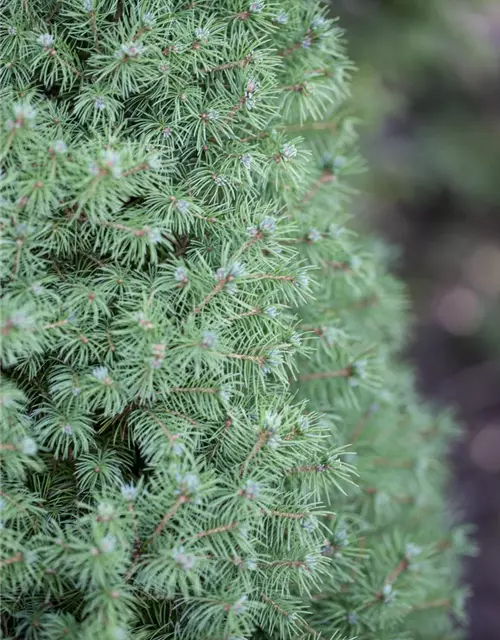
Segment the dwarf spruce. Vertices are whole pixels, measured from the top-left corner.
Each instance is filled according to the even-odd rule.
[[[395,357],[407,334],[404,287],[386,273],[386,250],[354,231],[349,221],[350,177],[361,168],[351,116],[345,106],[351,70],[339,28],[316,1],[180,0],[9,0],[2,5],[2,336],[1,637],[16,640],[276,640],[281,639],[444,640],[458,637],[450,620],[462,613],[462,592],[457,586],[455,557],[467,547],[464,532],[449,525],[443,500],[444,454],[455,428],[450,417],[429,411],[414,393],[412,376]]]

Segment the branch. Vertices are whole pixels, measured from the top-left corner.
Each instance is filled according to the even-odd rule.
[[[385,584],[388,585],[392,585],[396,581],[399,576],[407,570],[410,565],[408,558],[404,557],[397,566],[387,578],[386,577]]]
[[[240,467],[239,475],[241,476],[248,465],[248,464],[253,457],[255,457],[267,440],[270,434],[266,431],[261,431],[258,437],[257,442],[248,456],[245,460]]]
[[[160,534],[165,527],[169,521],[175,514],[182,505],[188,502],[188,498],[182,494],[176,501],[170,510],[165,514],[160,522],[155,529],[154,533],[152,535],[145,543],[145,545],[150,544],[155,537]]]
[[[371,415],[370,409],[366,410],[357,424],[353,433],[350,439],[354,444],[358,439],[367,424],[369,420],[368,420]]]
[[[281,606],[266,595],[262,594],[261,599],[265,602],[270,605],[278,612],[285,617],[290,617],[291,614],[281,607]],[[319,640],[322,637],[320,633],[316,631],[311,627],[303,620],[298,620],[297,623],[305,629],[308,633],[312,635]]]
[[[347,273],[351,271],[350,266],[348,262],[338,261],[325,261],[321,260],[321,262],[322,266],[326,269],[331,268],[335,270],[341,270]]]
[[[23,561],[23,555],[20,551],[18,553],[0,562],[0,567],[2,567],[19,562]]]
[[[426,610],[432,608],[443,608],[447,609],[452,607],[452,602],[448,599],[435,599],[437,600],[427,602],[413,606],[411,611],[421,611]]]
[[[197,421],[184,414],[183,413],[172,410],[167,409],[163,407],[162,406],[162,411],[164,411],[169,414],[173,416],[179,417],[188,421],[191,425],[195,426],[199,425]]]
[[[255,243],[260,240],[264,237],[264,235],[262,231],[258,231],[251,239],[246,242],[236,254],[235,257],[238,257],[246,251],[251,246]]]
[[[19,503],[7,494],[4,492],[0,490],[0,496],[8,500],[11,504],[15,506],[16,510],[22,511],[23,512],[27,514],[28,513],[28,509]]]
[[[204,299],[193,309],[192,313],[197,314],[211,301],[213,297],[219,293],[224,287],[227,284],[229,275],[227,277],[219,281],[215,286],[210,293],[206,295]]]
[[[216,295],[225,287],[225,285],[233,279],[233,275],[228,274],[225,278],[221,279],[197,306],[193,309],[192,314],[198,314],[212,299]],[[243,244],[241,248],[233,255],[233,260],[240,257],[249,247],[259,240],[263,238],[262,232],[259,232],[252,238]],[[247,276],[247,278],[254,278],[257,276]]]
[[[132,174],[142,171],[147,170],[150,168],[148,164],[143,162],[144,163],[142,163],[127,170],[122,173],[122,176],[125,177]]]
[[[294,519],[301,519],[309,516],[308,512],[299,513],[283,512],[272,510],[261,509],[261,512],[266,515],[271,515],[273,516]]]
[[[210,393],[215,394],[220,390],[215,387],[207,387],[209,388],[201,387],[175,387],[171,389],[170,388],[170,392],[189,392]]]
[[[297,42],[292,45],[292,46],[288,48],[278,52],[277,55],[281,57],[285,57],[289,55],[295,51],[302,46],[302,42]]]
[[[277,55],[281,57],[286,57],[294,52],[298,49],[302,47],[305,39],[306,38],[309,38],[312,45],[316,41],[317,37],[309,28],[306,33],[305,38],[301,40],[300,42],[296,42],[288,48],[278,52]]]
[[[342,369],[334,371],[321,372],[317,372],[306,374],[301,375],[295,378],[290,379],[291,382],[309,381],[314,380],[329,379],[345,377],[351,377],[353,372],[352,366],[347,366]]]
[[[97,52],[101,52],[98,36],[95,20],[95,12],[91,10],[90,14],[90,18],[91,26],[94,38],[94,45],[96,49]]]
[[[63,326],[64,326],[69,323],[69,319],[65,319],[52,323],[47,324],[43,326],[44,330],[48,329],[57,328]]]
[[[252,274],[254,275],[249,275],[245,277],[246,279],[263,280],[289,281],[295,280],[295,276],[279,276],[267,274]]]
[[[326,184],[336,180],[336,176],[329,171],[325,170],[321,177],[317,179],[313,186],[310,190],[303,198],[300,202],[300,204],[305,204],[315,196],[324,184]]]
[[[15,259],[13,273],[13,277],[16,278],[19,270],[21,254],[22,247],[24,243],[22,239],[18,239],[17,241],[16,239],[16,246],[17,246]]]
[[[204,538],[204,537],[221,533],[232,530],[236,528],[241,524],[237,521],[226,525],[222,525],[218,527],[209,530],[203,531],[198,533],[193,536],[194,538],[199,539]]]
[[[203,69],[203,73],[212,73],[237,67],[241,67],[243,68],[247,66],[252,60],[251,54],[247,54],[243,60],[234,61],[219,65],[219,66],[211,68],[207,68]]]
[[[245,317],[248,317],[262,313],[262,309],[260,307],[256,307],[250,310],[250,311],[235,315],[232,319],[234,320]]]
[[[177,438],[172,434],[170,432],[164,423],[158,418],[152,412],[147,409],[144,409],[145,413],[149,415],[161,428],[169,440],[170,444],[173,444]]]
[[[259,566],[266,568],[279,567],[283,567],[283,566],[287,567],[300,568],[308,568],[305,562],[301,561],[276,561],[265,564],[261,563]]]
[[[254,362],[262,366],[266,359],[262,356],[255,356],[243,354],[231,354],[217,353],[216,351],[216,355],[222,356],[222,357],[234,359],[243,360]]]
[[[302,466],[285,470],[282,471],[286,475],[290,475],[296,473],[306,473],[311,472],[322,473],[326,471],[330,470],[334,467],[332,465],[320,464],[318,465],[314,465]]]
[[[273,608],[286,617],[288,617],[290,614],[274,601],[270,598],[264,594],[262,594],[262,600],[267,603],[273,606]]]
[[[70,63],[65,60],[59,55],[55,49],[51,49],[48,54],[58,59],[60,63],[67,67],[73,74],[79,77],[83,77],[83,73],[77,69]]]

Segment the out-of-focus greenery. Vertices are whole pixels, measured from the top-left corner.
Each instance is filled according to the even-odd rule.
[[[358,67],[354,83],[355,105],[362,105],[359,115],[363,122],[363,134],[376,194],[392,196],[407,193],[408,189],[430,189],[444,184],[463,195],[493,201],[499,196],[498,175],[500,120],[492,91],[498,71],[498,49],[495,45],[495,28],[500,37],[500,7],[495,0],[332,0],[331,5],[341,16],[342,24],[348,30],[350,52]],[[477,118],[479,108],[482,112],[483,118]]]
[[[349,35],[349,53],[359,68],[354,80],[353,99],[360,121],[361,147],[369,166],[358,202],[368,224],[383,229],[390,239],[405,246],[404,276],[409,282],[416,308],[424,322],[436,323],[456,338],[474,339],[474,349],[496,358],[500,351],[500,216],[495,215],[495,204],[500,202],[500,5],[497,0],[331,0],[333,13],[338,14]]]
[[[359,222],[375,228],[402,249],[400,273],[409,286],[418,326],[412,352],[419,365],[420,381],[427,394],[457,404],[464,421],[464,437],[455,458],[457,488],[454,495],[464,507],[468,520],[475,522],[481,554],[466,570],[466,579],[474,594],[469,606],[470,621],[469,638],[498,639],[500,580],[490,569],[499,561],[498,544],[500,529],[498,492],[500,405],[499,401],[500,339],[500,0],[330,0],[334,15],[339,15],[348,35],[349,54],[357,65],[353,101],[359,121],[360,144],[370,170],[364,175],[358,200]]]

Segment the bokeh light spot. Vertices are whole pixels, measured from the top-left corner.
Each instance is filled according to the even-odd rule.
[[[500,472],[500,425],[491,425],[485,427],[478,432],[473,439],[470,445],[470,457],[476,466],[485,471],[492,473]]]
[[[484,314],[481,302],[477,294],[471,289],[464,287],[457,287],[444,294],[438,303],[436,311],[437,318],[441,325],[450,333],[457,335],[469,335],[476,332],[483,318]]]

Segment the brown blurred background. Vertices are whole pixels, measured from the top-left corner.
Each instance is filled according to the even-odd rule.
[[[370,168],[362,184],[363,195],[356,203],[367,224],[402,249],[398,272],[408,284],[416,320],[409,355],[418,368],[421,390],[426,396],[455,407],[464,425],[464,437],[452,453],[455,481],[450,500],[462,508],[465,519],[475,524],[479,555],[468,562],[465,577],[474,592],[469,604],[469,640],[500,640],[500,0],[330,0],[332,9],[348,32],[350,55],[357,65],[353,103],[362,122],[361,146]]]

